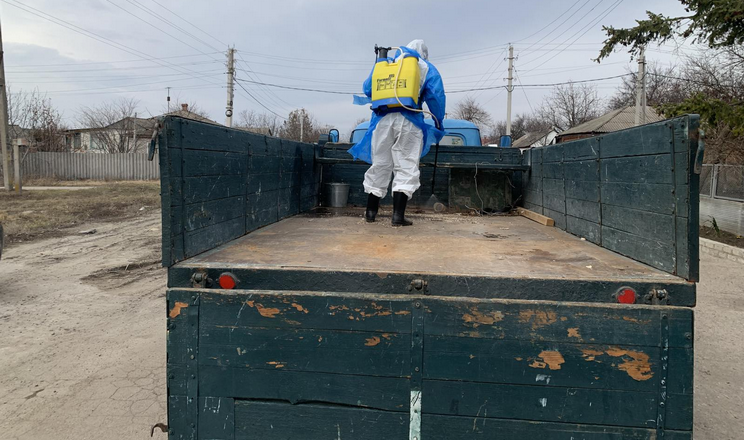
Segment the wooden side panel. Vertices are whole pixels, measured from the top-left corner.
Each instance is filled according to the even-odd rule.
[[[524,174],[524,207],[554,218],[557,227],[607,248],[657,268],[693,281],[698,279],[698,195],[697,176],[693,171],[698,135],[698,116],[690,115],[601,136],[533,149],[528,160],[533,170]]]
[[[258,228],[314,207],[317,203],[320,172],[314,161],[314,145],[281,140],[251,133],[179,118],[165,118],[160,138],[160,154],[163,219],[163,265],[168,266],[217,246]]]
[[[422,438],[571,438],[661,438],[689,439],[692,426],[692,310],[686,308],[608,305],[595,306],[573,303],[358,294],[185,289],[168,292],[169,339],[168,344],[169,401],[171,438],[235,439],[309,438],[408,438],[412,394],[420,390]]]

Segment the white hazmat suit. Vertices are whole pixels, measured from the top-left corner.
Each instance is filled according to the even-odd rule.
[[[424,136],[422,130],[415,125],[400,112],[393,112],[383,116],[372,134],[371,143],[372,165],[365,174],[363,186],[366,193],[370,193],[384,199],[393,174],[393,185],[392,192],[402,192],[410,199],[415,191],[420,187],[420,179],[419,162],[423,146]],[[422,40],[414,40],[406,46],[416,51],[425,59],[418,59],[421,79],[420,84],[423,89],[428,70],[428,64],[423,60],[428,59],[428,49]]]

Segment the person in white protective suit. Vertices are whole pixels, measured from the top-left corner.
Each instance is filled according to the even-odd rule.
[[[404,106],[377,105],[372,99],[372,72],[364,84],[364,91],[368,98],[355,99],[355,103],[372,103],[373,114],[368,131],[363,139],[348,151],[356,158],[364,160],[372,164],[366,173],[363,184],[365,192],[369,194],[365,217],[368,222],[374,222],[379,208],[380,199],[386,196],[392,176],[393,206],[392,226],[407,226],[413,223],[404,217],[408,200],[420,186],[419,159],[428,152],[431,145],[439,141],[445,133],[440,128],[444,117],[446,101],[442,80],[438,71],[428,60],[428,49],[423,40],[414,40],[405,47],[402,55],[398,51],[398,56],[416,56],[420,74],[420,86],[418,103]],[[434,127],[425,123],[423,114],[420,110],[424,101],[439,127]],[[404,108],[414,106],[417,111]]]

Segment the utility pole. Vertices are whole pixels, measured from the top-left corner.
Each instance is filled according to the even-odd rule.
[[[225,115],[226,119],[225,125],[228,127],[232,127],[233,110],[234,90],[234,76],[235,72],[234,63],[234,56],[235,48],[228,48],[227,75],[227,103]]]
[[[5,80],[4,63],[4,54],[2,46],[2,34],[0,29],[0,139],[2,159],[3,182],[6,191],[11,191],[10,186],[10,172],[8,158],[8,104]]]
[[[512,121],[511,119],[512,103],[513,81],[513,62],[514,58],[513,53],[513,46],[511,45],[509,46],[508,71],[508,81],[507,90],[508,94],[507,99],[507,109],[506,132],[506,136],[511,136],[511,125]]]
[[[167,113],[170,113],[170,102],[171,100],[170,95],[170,91],[171,87],[169,86],[170,87],[166,87],[167,91]]]
[[[303,108],[300,117],[300,142],[303,142],[304,140],[304,120],[305,112]]]
[[[645,47],[642,47],[638,59],[638,70],[636,80],[635,122],[634,120],[636,126],[645,124],[646,120],[646,73]]]

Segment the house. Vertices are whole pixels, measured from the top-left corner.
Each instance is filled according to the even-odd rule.
[[[512,143],[512,148],[519,148],[522,150],[530,148],[550,145],[554,143],[559,131],[555,128],[551,128],[550,130],[541,132],[535,132],[527,133]]]
[[[627,106],[612,111],[595,119],[586,122],[564,131],[557,135],[556,139],[556,143],[564,142],[596,136],[611,132],[617,131],[635,126],[635,106]],[[647,105],[645,113],[645,123],[651,123],[660,121],[666,119],[653,108]]]
[[[156,127],[158,118],[166,116],[174,116],[217,125],[222,125],[214,121],[190,111],[187,104],[181,104],[181,109],[158,116],[149,118],[126,117],[105,127],[70,129],[65,132],[66,143],[71,152],[84,152],[105,153],[113,151],[124,151],[138,153],[146,152],[152,137],[153,131]]]

